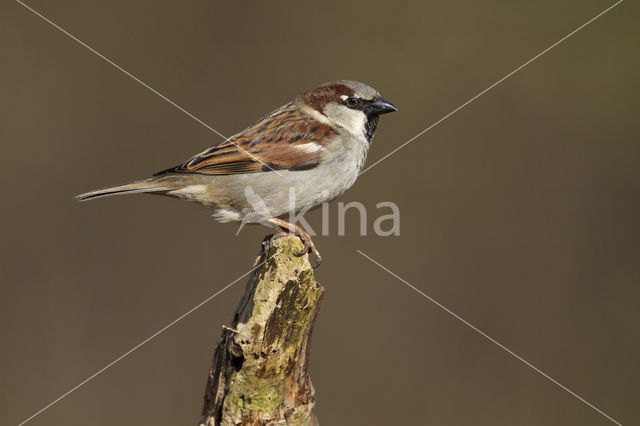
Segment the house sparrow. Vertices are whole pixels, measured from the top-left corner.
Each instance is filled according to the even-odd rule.
[[[383,99],[375,89],[363,83],[343,80],[326,83],[301,95],[253,124],[243,131],[189,159],[186,163],[160,172],[147,179],[84,193],[75,197],[82,201],[105,196],[138,193],[159,194],[197,202],[213,210],[215,219],[220,222],[264,223],[280,229],[275,238],[290,233],[299,236],[306,246],[302,254],[312,251],[320,263],[321,257],[310,236],[301,226],[286,221],[280,216],[307,210],[339,197],[354,183],[364,164],[380,115],[398,110],[395,106]]]

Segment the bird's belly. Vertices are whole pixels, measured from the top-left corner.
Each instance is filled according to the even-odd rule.
[[[236,183],[235,193],[236,209],[241,216],[240,220],[260,222],[272,217],[276,217],[310,209],[340,196],[354,183],[357,176],[357,171],[336,167],[293,172],[289,171],[280,171],[280,176],[274,172],[269,172],[252,175],[244,175],[241,184]],[[228,210],[218,212],[228,217]]]
[[[180,194],[170,194],[198,202],[214,210],[214,217],[221,222],[239,221],[250,222],[262,222],[270,218],[307,210],[339,197],[354,183],[360,171],[367,152],[350,152],[349,155],[337,157],[313,169],[301,171],[291,171],[283,170],[257,173],[216,176],[199,175],[193,185],[185,187]]]
[[[216,220],[223,222],[239,221],[252,222],[263,222],[270,218],[307,210],[338,197],[354,184],[361,167],[353,162],[334,161],[319,168],[301,171],[278,170],[279,175],[275,172],[266,172],[240,175],[218,176],[208,176],[209,181],[205,186],[206,190],[197,201],[213,209]],[[203,186],[197,186],[199,191]]]

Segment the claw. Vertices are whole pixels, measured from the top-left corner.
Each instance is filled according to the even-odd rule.
[[[312,269],[314,269],[314,270],[318,268],[322,262],[322,258],[317,250],[314,250],[314,253],[316,257],[316,261],[315,265],[312,265]]]
[[[295,255],[298,256],[302,256],[310,252],[311,248],[310,248],[313,243],[299,235],[298,235],[301,239],[304,245],[303,250],[294,252]]]

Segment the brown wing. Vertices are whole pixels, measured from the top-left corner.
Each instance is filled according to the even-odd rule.
[[[330,127],[313,119],[301,111],[290,102],[254,124],[242,132],[219,144],[193,157],[183,165],[155,174],[160,175],[170,173],[195,173],[213,175],[221,175],[262,172],[276,170],[306,170],[317,166],[323,149],[327,141],[336,136],[337,132]]]

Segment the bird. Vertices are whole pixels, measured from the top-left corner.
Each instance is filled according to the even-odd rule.
[[[261,223],[279,229],[268,242],[285,235],[298,235],[305,247],[298,255],[314,252],[319,266],[322,258],[311,237],[302,226],[284,220],[284,216],[306,211],[338,197],[354,184],[363,167],[378,124],[379,116],[398,110],[393,104],[381,97],[377,90],[366,84],[348,80],[338,80],[325,83],[307,91],[254,123],[242,131],[192,157],[182,164],[153,174],[150,178],[95,190],[75,196],[80,202],[108,196],[141,193],[158,194],[198,203],[213,211],[213,218],[219,222]]]

